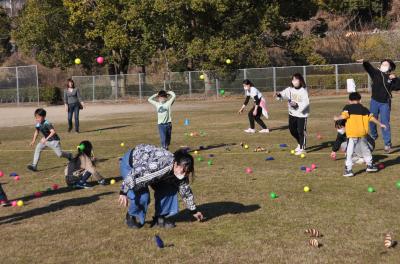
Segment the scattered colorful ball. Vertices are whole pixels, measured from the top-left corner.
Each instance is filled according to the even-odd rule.
[[[110,182],[111,186],[112,185],[116,183],[116,180],[115,179],[111,179]]]
[[[12,207],[16,207],[17,205],[17,201],[12,201],[11,204]]]
[[[19,181],[20,179],[20,175],[19,177],[18,175],[14,177],[15,182],[16,181]]]
[[[208,163],[209,166],[213,165],[213,161],[211,160],[209,160]]]
[[[121,142],[120,145],[122,147],[126,146],[125,145],[124,142]]]
[[[400,188],[400,181],[397,181],[396,184],[396,186],[399,190]]]
[[[371,193],[375,192],[375,189],[374,188],[370,186],[369,188],[368,186],[368,192]]]
[[[317,168],[316,164],[311,164],[311,169],[313,170]]]
[[[3,171],[0,171],[0,177],[3,177],[4,175]]]
[[[34,195],[37,199],[38,198],[42,196],[42,192],[35,192]]]
[[[56,190],[60,187],[56,184],[53,184],[52,186],[52,190]]]
[[[305,154],[301,154],[300,157],[301,158],[305,158]]]
[[[99,64],[103,64],[104,62],[104,58],[100,56],[96,58],[97,63]]]
[[[295,154],[295,150],[291,150],[290,152],[291,154]]]
[[[249,147],[246,143],[244,146],[245,149],[248,149]]]
[[[20,207],[24,205],[24,202],[21,200],[20,199],[17,203],[17,206]]]
[[[379,169],[381,170],[385,168],[385,165],[382,163],[381,162],[378,166]]]
[[[252,168],[249,167],[245,169],[245,171],[247,174],[251,174],[253,172]]]
[[[304,192],[309,192],[310,190],[311,189],[307,186],[306,186],[303,188]]]
[[[270,198],[273,199],[277,198],[278,197],[276,193],[272,192],[270,194]]]

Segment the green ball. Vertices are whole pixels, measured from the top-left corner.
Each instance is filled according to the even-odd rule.
[[[213,164],[212,160],[209,160],[208,163],[209,166],[213,165]]]
[[[400,188],[400,181],[397,181],[396,184],[396,186],[399,190]]]
[[[51,188],[47,188],[46,190],[47,192],[51,192],[53,190]]]
[[[276,193],[272,192],[270,194],[270,198],[273,199],[277,198],[278,197]]]
[[[225,94],[225,90],[223,89],[220,90],[220,95],[224,95]]]
[[[202,160],[203,162],[203,158],[201,156],[196,159],[201,162]]]
[[[372,187],[368,187],[368,192],[371,193],[375,192],[375,189]]]

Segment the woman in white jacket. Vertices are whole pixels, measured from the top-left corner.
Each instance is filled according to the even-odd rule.
[[[306,133],[307,119],[309,115],[310,110],[308,93],[305,82],[303,76],[299,73],[295,73],[292,77],[292,85],[282,91],[277,93],[276,97],[281,100],[288,100],[289,118],[289,129],[291,134],[296,140],[298,144],[295,150],[295,155],[300,155],[305,153],[306,143],[306,139],[307,135]]]

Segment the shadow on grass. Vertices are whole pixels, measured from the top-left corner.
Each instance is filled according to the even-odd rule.
[[[203,204],[197,207],[198,211],[202,212],[205,218],[203,222],[228,214],[234,214],[249,213],[257,210],[261,208],[258,204],[244,205],[240,203],[232,202],[227,202],[215,202]],[[185,209],[177,214],[177,215],[173,217],[175,221],[179,222],[194,221],[193,217],[189,210]]]
[[[270,132],[275,131],[286,130],[290,127],[287,125],[283,125],[283,126],[271,128],[270,129],[269,128]]]
[[[217,144],[205,146],[199,146],[199,148],[190,150],[189,152],[192,152],[202,150],[208,150],[213,149],[226,147],[238,145],[235,143],[220,143],[222,144]]]
[[[110,130],[122,128],[128,127],[133,125],[118,125],[120,126],[115,126],[102,128],[91,130],[89,130],[81,132],[82,133],[98,132],[101,131]]]
[[[19,213],[13,214],[8,216],[0,217],[0,225],[10,223],[12,223],[27,219],[37,216],[56,211],[61,210],[68,207],[85,205],[93,203],[99,200],[99,197],[107,195],[114,194],[114,192],[106,192],[102,193],[89,196],[69,199],[51,204],[47,206],[42,207]]]
[[[320,143],[322,144],[311,146],[306,148],[306,151],[309,153],[314,152],[327,148],[331,148],[334,142],[335,141],[328,141],[324,142]]]

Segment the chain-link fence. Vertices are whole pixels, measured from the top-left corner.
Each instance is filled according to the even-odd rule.
[[[15,103],[17,104],[25,102],[39,102],[39,93],[38,74],[36,64],[31,66],[5,67],[0,67],[0,103]]]
[[[0,6],[2,6],[6,11],[9,16],[14,17],[18,15],[18,14],[23,8],[26,2],[26,0],[0,0]]]

